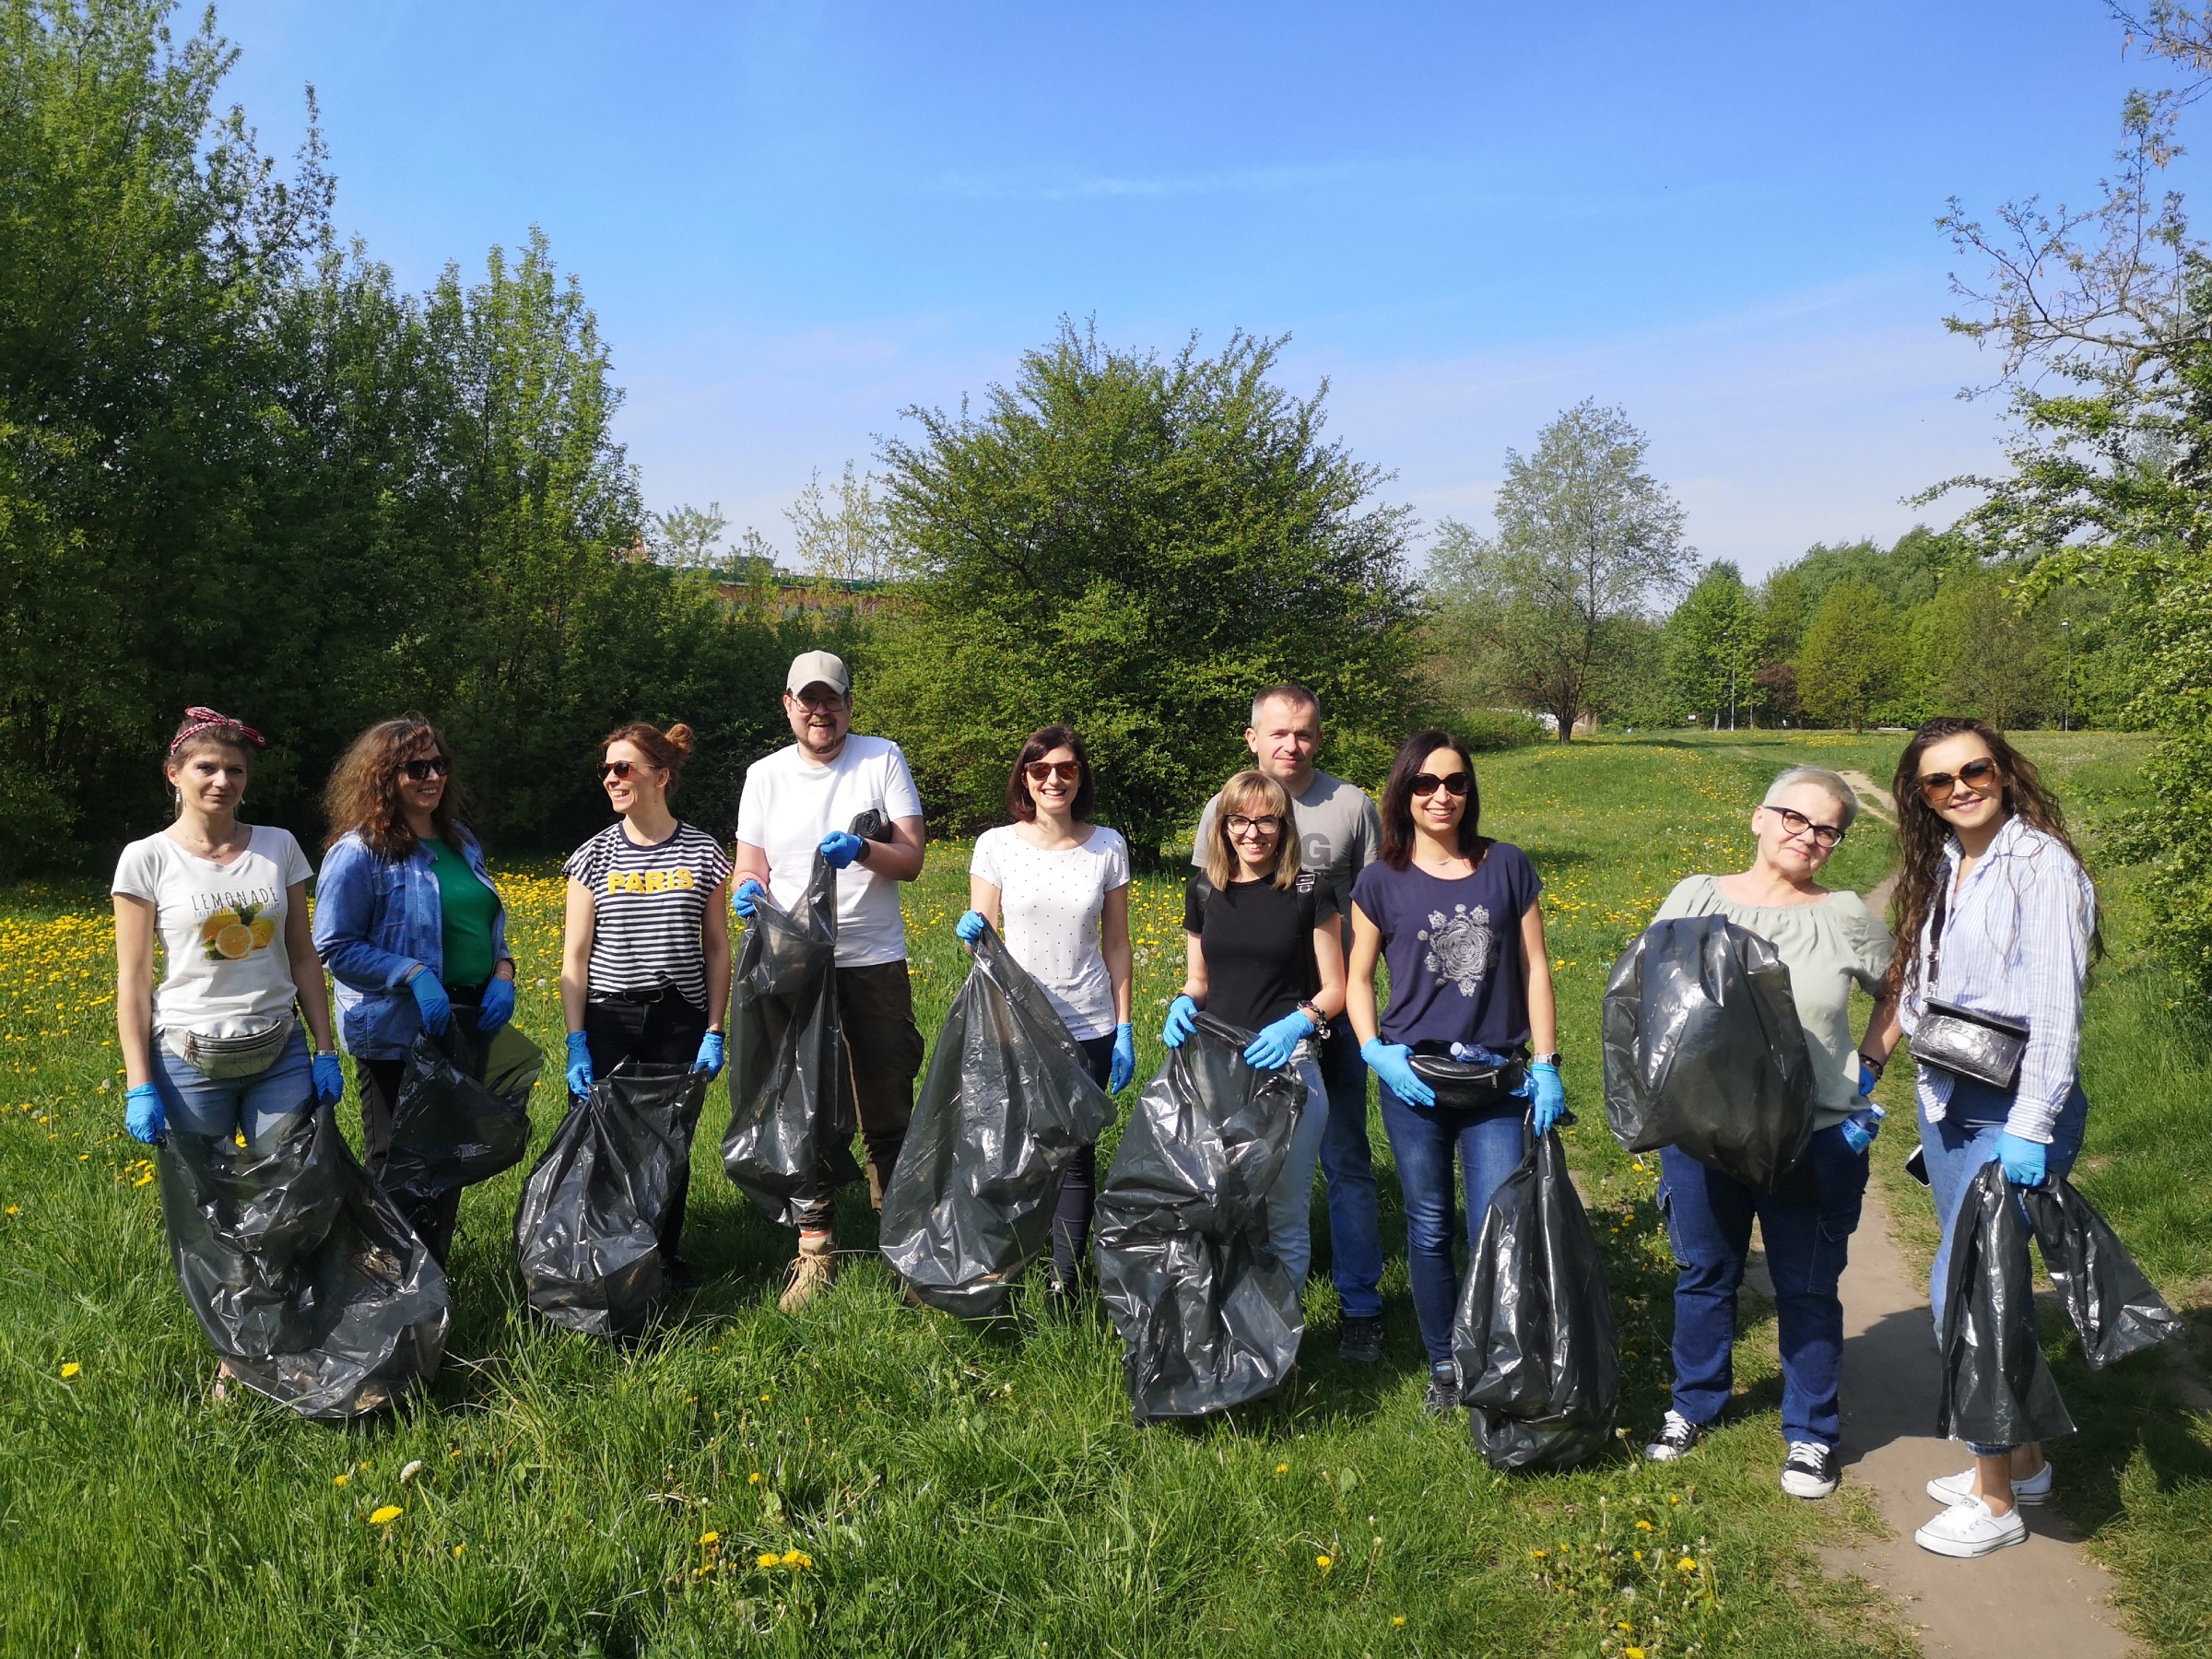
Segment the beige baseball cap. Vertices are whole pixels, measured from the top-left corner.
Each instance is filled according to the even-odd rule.
[[[844,663],[837,654],[824,651],[814,651],[800,654],[792,663],[786,679],[786,692],[795,695],[813,684],[828,684],[841,695],[849,695],[851,688],[850,675]]]

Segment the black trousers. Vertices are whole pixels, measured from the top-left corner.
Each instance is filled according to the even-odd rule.
[[[381,1180],[387,1161],[398,1096],[406,1064],[404,1059],[358,1059],[359,1093],[363,1126],[363,1163],[372,1179]],[[428,1201],[415,1202],[394,1197],[394,1202],[442,1268],[447,1263],[457,1223],[461,1189],[455,1189]],[[448,986],[448,996],[457,1014],[473,1020],[479,1006],[484,986]]]
[[[1055,1208],[1053,1226],[1054,1278],[1065,1288],[1073,1285],[1086,1252],[1095,1208],[1097,1179],[1096,1142],[1080,1147],[1065,1167]],[[1077,1041],[1093,1079],[1103,1086],[1108,1082],[1113,1038],[1109,1035]]]
[[[705,1010],[691,1006],[679,993],[668,992],[658,1001],[638,1002],[594,998],[587,999],[584,1029],[594,1077],[604,1078],[626,1059],[646,1065],[693,1065],[709,1021]],[[686,1217],[691,1165],[688,1155],[675,1175],[667,1219],[659,1240],[665,1267],[681,1262],[680,1241]]]

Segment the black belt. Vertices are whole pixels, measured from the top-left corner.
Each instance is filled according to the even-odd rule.
[[[586,1002],[650,1005],[682,997],[679,986],[665,982],[649,989],[589,993]]]

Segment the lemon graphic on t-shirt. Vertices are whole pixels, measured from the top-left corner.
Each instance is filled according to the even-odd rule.
[[[208,916],[199,931],[207,960],[241,959],[253,949],[265,948],[275,936],[275,920],[261,913],[265,907],[250,902],[242,902],[218,910]]]

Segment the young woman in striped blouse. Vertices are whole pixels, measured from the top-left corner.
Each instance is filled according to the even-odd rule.
[[[689,1064],[712,1077],[722,1070],[732,964],[725,891],[732,865],[728,853],[712,835],[674,817],[666,801],[693,747],[689,727],[679,724],[664,731],[635,722],[608,734],[598,771],[618,820],[575,850],[562,867],[568,879],[560,993],[568,1030],[568,1088],[578,1097],[625,1060],[661,1065]],[[688,1166],[679,1172],[661,1247],[665,1271],[678,1287],[695,1282],[678,1252],[688,1182]]]

